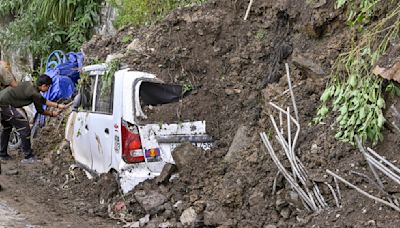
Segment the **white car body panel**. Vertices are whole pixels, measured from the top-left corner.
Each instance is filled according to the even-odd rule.
[[[132,189],[139,183],[145,180],[158,176],[166,163],[174,163],[171,153],[174,148],[181,143],[181,139],[192,139],[196,137],[200,139],[199,143],[193,143],[205,149],[210,148],[210,142],[202,143],[203,138],[206,134],[206,126],[204,121],[187,122],[175,124],[149,124],[141,125],[137,118],[146,119],[147,117],[140,106],[139,89],[143,81],[147,81],[161,83],[154,75],[142,72],[125,70],[118,70],[114,76],[114,83],[113,106],[112,114],[96,113],[95,101],[93,102],[91,110],[74,112],[69,117],[66,128],[66,139],[70,142],[72,153],[76,161],[84,168],[93,173],[106,173],[113,169],[119,173],[120,183],[124,193]],[[128,164],[122,159],[122,148],[121,125],[122,120],[134,125],[138,127],[142,145],[142,152],[146,155],[146,151],[154,149],[159,150],[161,159],[157,159],[149,160],[145,155],[145,162]],[[85,71],[89,71],[91,77],[100,77],[105,71],[107,65],[101,64],[82,68]],[[92,96],[96,96],[95,90]],[[95,86],[98,84],[96,79]]]

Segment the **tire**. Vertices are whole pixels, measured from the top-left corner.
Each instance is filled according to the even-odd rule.
[[[13,129],[10,135],[9,143],[8,145],[9,149],[18,149],[20,147],[21,143],[21,139],[18,132],[13,128]]]

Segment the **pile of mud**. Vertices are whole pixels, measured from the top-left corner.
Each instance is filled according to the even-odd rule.
[[[342,207],[336,208],[333,198],[326,196],[330,209],[313,214],[294,203],[290,186],[281,177],[276,180],[276,194],[272,194],[272,186],[278,170],[266,152],[258,134],[273,131],[268,114],[272,112],[268,103],[272,100],[283,107],[290,105],[290,98],[287,92],[284,63],[289,62],[302,129],[298,144],[299,157],[310,172],[320,176],[327,182],[331,182],[325,172],[326,168],[336,171],[355,184],[371,189],[371,185],[364,179],[350,174],[352,169],[369,175],[367,166],[358,150],[351,146],[335,141],[331,119],[324,125],[313,126],[309,124],[316,113],[320,95],[328,78],[329,70],[338,54],[346,48],[351,40],[343,12],[334,8],[333,1],[254,1],[248,20],[243,20],[247,5],[245,1],[220,0],[197,6],[177,10],[164,20],[149,27],[139,28],[124,28],[114,37],[95,37],[83,47],[87,59],[104,59],[110,54],[118,56],[123,64],[128,65],[131,69],[153,73],[166,82],[182,84],[193,89],[191,95],[175,105],[154,107],[149,115],[151,120],[168,122],[169,118],[184,120],[206,120],[208,132],[216,139],[215,148],[204,152],[190,165],[178,169],[178,176],[162,183],[155,180],[146,181],[124,196],[116,196],[112,193],[109,201],[114,211],[114,218],[143,225],[172,227],[186,225],[215,227],[222,225],[235,227],[290,226],[363,226],[367,225],[386,226],[398,226],[399,214],[358,194],[352,189],[341,185]],[[392,161],[396,160],[400,141],[393,131],[385,130],[386,142],[374,149]],[[82,194],[86,205],[99,200],[96,194],[85,189],[98,189],[97,183],[84,180],[81,174],[78,184],[73,185],[68,194]],[[49,170],[59,178],[54,184],[62,184],[71,164],[69,159],[59,157],[56,151]],[[129,35],[133,41],[129,46],[120,40]],[[99,211],[105,212],[104,206],[99,205]],[[330,191],[321,187],[324,194]],[[230,152],[238,156],[229,157]]]

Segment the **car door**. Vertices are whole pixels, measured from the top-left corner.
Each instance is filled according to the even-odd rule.
[[[71,144],[73,155],[76,161],[87,169],[92,169],[93,165],[93,160],[91,152],[90,139],[90,133],[89,129],[90,121],[90,114],[93,108],[93,99],[96,77],[91,77],[84,83],[82,83],[82,87],[80,89],[80,104],[78,110],[70,115],[67,126],[72,130],[67,134]]]
[[[98,75],[96,79],[94,95],[93,111],[89,115],[88,125],[89,127],[89,135],[91,156],[93,160],[92,170],[101,173],[108,172],[112,166],[113,160],[112,148],[114,136],[113,111],[113,80],[108,78],[101,78],[105,76]]]

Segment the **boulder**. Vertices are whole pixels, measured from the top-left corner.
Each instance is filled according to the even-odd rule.
[[[144,209],[147,213],[154,214],[161,210],[160,206],[164,204],[167,200],[167,198],[163,195],[157,192],[151,192],[147,193],[144,191],[136,191],[134,195],[137,201]]]
[[[247,135],[249,131],[249,127],[241,125],[238,129],[231,144],[227,153],[225,156],[224,160],[230,163],[235,161],[233,160],[240,156],[240,153],[247,148],[248,148],[251,143],[251,139],[252,138]]]
[[[195,210],[191,207],[190,207],[186,209],[185,209],[180,217],[180,222],[185,226],[191,226],[191,227],[195,226],[196,223],[198,219],[198,215]]]
[[[191,143],[184,143],[172,150],[172,156],[179,171],[185,167],[187,167],[191,166],[200,159],[201,153],[201,149],[193,146]]]

